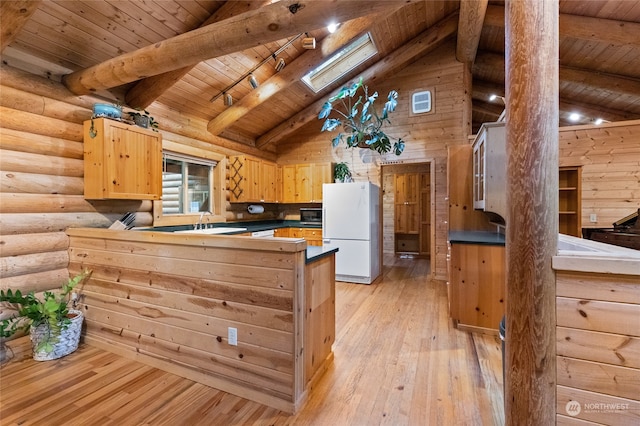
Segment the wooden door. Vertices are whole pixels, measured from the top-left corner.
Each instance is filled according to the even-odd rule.
[[[287,203],[296,203],[296,165],[284,165],[281,167],[282,171],[282,202]]]
[[[296,193],[295,202],[312,202],[312,164],[297,164],[295,173],[296,179],[295,178],[296,187]]]
[[[312,165],[312,180],[311,184],[312,188],[312,202],[322,202],[322,193],[323,183],[332,183],[332,163],[316,163]]]
[[[410,234],[418,234],[420,229],[419,224],[419,175],[416,173],[405,173],[395,175],[395,233]]]
[[[428,172],[419,174],[420,186],[420,229],[419,233],[420,237],[420,254],[425,255],[430,255],[431,237],[431,174]]]
[[[261,197],[261,201],[268,202],[275,202],[277,199],[277,167],[275,163],[263,161],[261,164],[261,177],[260,181]]]

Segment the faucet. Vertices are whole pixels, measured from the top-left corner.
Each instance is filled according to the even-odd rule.
[[[205,211],[201,212],[198,222],[194,225],[194,230],[205,229],[207,229],[207,227],[209,223],[209,221],[207,221],[207,225],[206,227],[203,223],[203,219],[206,213],[207,214],[212,215],[212,212],[208,211]]]

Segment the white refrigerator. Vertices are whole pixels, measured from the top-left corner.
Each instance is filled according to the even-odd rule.
[[[340,281],[368,284],[372,283],[380,274],[381,269],[380,234],[380,187],[367,182],[323,184],[323,245],[338,248],[336,255],[336,279]]]

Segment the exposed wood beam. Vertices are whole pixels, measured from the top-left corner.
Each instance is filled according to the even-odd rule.
[[[640,97],[640,80],[587,70],[574,68],[570,67],[560,66],[559,70],[561,82],[570,82],[580,84],[588,88],[613,95],[624,95],[636,97]],[[503,56],[498,54],[482,52],[478,54],[474,66],[474,75],[486,75],[490,69],[494,74],[496,69],[503,70],[505,62]],[[504,80],[504,72],[495,75]]]
[[[346,22],[339,30],[325,38],[316,49],[307,51],[301,55],[294,61],[286,66],[283,70],[275,74],[270,78],[230,107],[226,109],[216,117],[210,121],[207,128],[210,133],[218,135],[245,115],[277,93],[300,81],[301,77],[316,66],[321,63],[323,59],[333,54],[338,49],[370,27],[376,18],[369,16]]]
[[[2,18],[2,28],[0,28],[0,52],[4,51],[5,47],[12,43],[28,20],[39,7],[41,0],[20,0],[18,1],[0,1],[0,15]]]
[[[325,26],[330,19],[343,22],[417,0],[391,0],[376,2],[364,2],[352,0],[316,1],[308,0],[283,0],[267,6],[176,36],[155,44],[116,57],[86,69],[74,72],[64,77],[63,82],[73,93],[84,94],[117,86],[151,76],[196,64],[202,61],[278,40]]]
[[[640,23],[567,14],[559,14],[559,36],[586,40],[596,41],[600,43],[608,43],[621,46],[626,45],[638,46],[640,43]],[[504,7],[495,5],[488,5],[485,20],[486,25],[497,27],[504,27],[505,23],[504,14]]]
[[[126,93],[125,101],[131,108],[145,108],[153,102],[189,72],[193,69],[194,65],[181,68],[168,72],[149,77],[139,81]],[[272,2],[269,0],[257,1],[239,2],[237,1],[227,2],[204,22],[199,28],[233,17],[252,10],[256,10]]]
[[[460,0],[460,6],[456,52],[456,59],[463,63],[473,63],[475,59],[476,54],[481,34],[488,2],[488,0]]]
[[[620,121],[638,119],[640,118],[640,114],[633,114],[626,111],[615,110],[596,105],[580,102],[566,98],[560,97],[559,102],[559,106],[561,123],[568,123],[568,116],[573,112],[577,112],[583,116],[586,120],[581,124],[588,124],[597,118],[601,118],[608,121]],[[488,102],[491,94],[495,94],[499,96],[504,96],[504,89],[502,85],[483,81],[475,81],[472,94],[473,102],[473,110],[488,115],[494,115],[497,120],[503,108],[503,104],[498,100],[494,103]],[[495,104],[495,109],[490,106]]]
[[[440,21],[375,64],[361,74],[365,82],[369,84],[385,77],[395,71],[403,68],[414,61],[419,57],[439,46],[456,32],[458,17],[456,13]],[[326,100],[323,96],[300,112],[269,131],[256,140],[256,146],[260,148],[270,143],[283,139],[310,121],[317,119],[317,113]],[[333,85],[334,89],[345,82],[341,81]]]

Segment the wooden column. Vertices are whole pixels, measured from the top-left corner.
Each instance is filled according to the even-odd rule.
[[[558,81],[558,20],[559,8],[557,0],[508,0],[506,4],[505,56],[506,60],[506,97],[507,103],[506,130],[508,163],[507,274],[505,411],[506,425],[542,425],[555,424],[556,413],[555,393],[556,383],[555,342],[555,276],[551,263],[557,249],[558,227]]]

